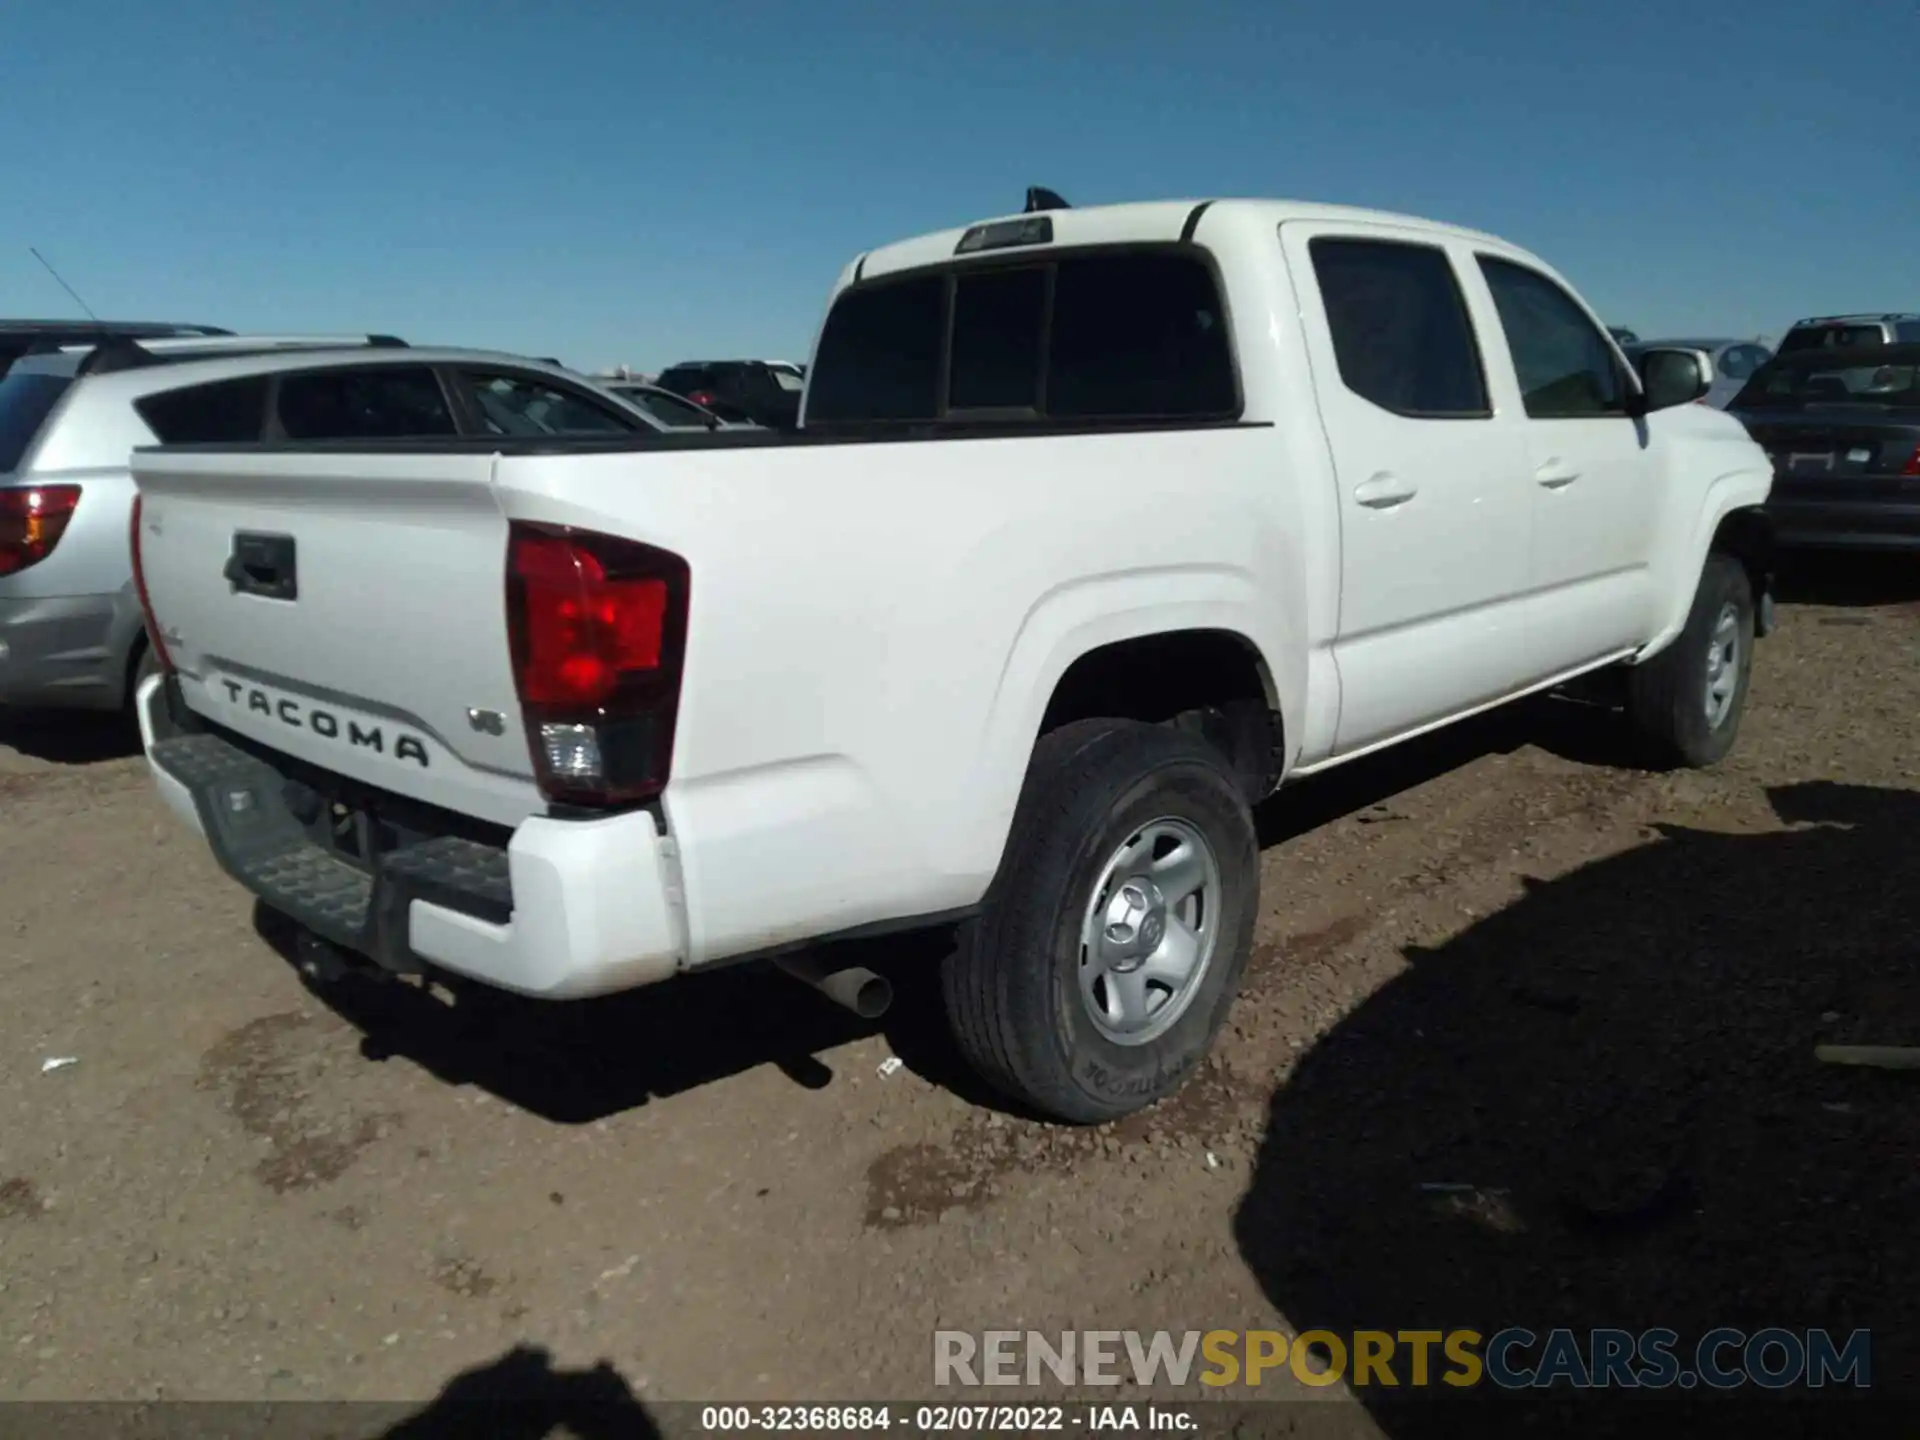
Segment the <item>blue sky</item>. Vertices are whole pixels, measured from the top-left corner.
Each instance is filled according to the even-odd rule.
[[[908,4],[458,0],[10,3],[0,21],[0,315],[67,315],[71,303],[26,251],[36,244],[103,316],[194,320],[251,330],[366,330],[650,369],[693,355],[804,357],[839,266],[870,245],[1018,208],[1027,184],[1048,184],[1077,204],[1193,195],[1266,195],[1378,206],[1471,224],[1533,248],[1571,277],[1610,321],[1654,332],[1775,333],[1799,314],[1920,307],[1920,138],[1907,99],[1920,33],[1915,0],[1664,0],[1298,0]]]

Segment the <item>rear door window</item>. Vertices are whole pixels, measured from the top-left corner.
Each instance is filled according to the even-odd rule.
[[[459,431],[437,375],[427,366],[360,366],[280,376],[276,408],[278,421],[284,435],[293,440],[328,440],[382,438],[419,438],[456,435]]]
[[[1321,237],[1309,241],[1309,251],[1326,312],[1341,379],[1348,389],[1386,410],[1411,418],[1485,418],[1491,415],[1481,363],[1469,315],[1451,263],[1443,249],[1428,245],[1361,239]]]
[[[463,371],[458,378],[474,408],[483,433],[505,436],[619,434],[652,429],[641,417],[624,413],[564,386],[529,375],[493,372]]]
[[[261,376],[230,380],[158,393],[135,402],[135,408],[161,445],[253,442],[262,437],[270,378]]]
[[[18,468],[47,418],[72,382],[70,377],[43,373],[11,373],[0,379],[0,473],[11,472]]]

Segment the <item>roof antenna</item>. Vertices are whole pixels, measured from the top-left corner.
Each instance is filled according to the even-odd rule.
[[[1028,188],[1026,194],[1025,213],[1053,210],[1062,210],[1071,208],[1070,204],[1056,192],[1045,187],[1033,186]]]
[[[100,323],[98,317],[75,290],[64,280],[54,268],[35,247],[29,246],[29,251],[75,302],[96,324]]]

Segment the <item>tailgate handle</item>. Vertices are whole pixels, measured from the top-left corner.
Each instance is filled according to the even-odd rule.
[[[298,598],[295,540],[291,536],[236,532],[233,538],[232,551],[223,571],[233,593],[248,593],[271,599],[291,601]]]

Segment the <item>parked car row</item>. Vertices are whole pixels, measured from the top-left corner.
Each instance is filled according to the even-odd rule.
[[[1887,340],[1885,330],[1867,335],[1867,345],[1797,347],[1785,351],[1751,378],[1727,407],[1771,456],[1775,483],[1768,507],[1781,543],[1797,547],[1920,550],[1920,341]]]
[[[787,362],[757,360],[684,362],[660,372],[655,385],[693,401],[732,423],[751,423],[775,429],[791,429],[797,424],[804,379],[802,368]]]
[[[324,442],[467,436],[497,439],[710,431],[736,426],[658,387],[602,387],[553,363],[481,351],[415,348],[392,336],[247,336],[203,328],[118,326],[109,335],[89,328],[41,333],[0,380],[0,705],[123,709],[150,660],[125,544],[133,491],[128,456],[140,446],[258,441]]]
[[[1609,327],[1631,362],[1653,348],[1696,350],[1708,361],[1714,380],[1700,403],[1728,411],[1768,451],[1775,477],[1767,509],[1778,546],[1788,549],[1920,550],[1920,313],[1884,312],[1808,317],[1790,325],[1774,351],[1754,341],[1690,338],[1640,342],[1628,329]]]
[[[1715,379],[1701,403],[1727,410],[1766,448],[1775,478],[1766,508],[1778,546],[1787,549],[1916,550],[1920,539],[1920,313],[1886,312],[1808,317],[1790,325],[1774,352],[1753,341],[1690,338],[1626,344],[1629,360],[1654,346],[1699,351],[1709,360]]]

